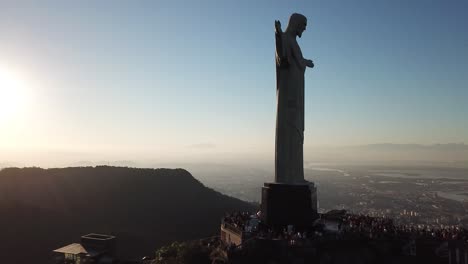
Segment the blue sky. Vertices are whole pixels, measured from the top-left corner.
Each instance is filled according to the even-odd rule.
[[[1,1],[0,6],[0,69],[11,69],[25,80],[28,100],[14,117],[0,122],[0,150],[6,158],[8,151],[22,149],[22,153],[47,150],[71,151],[107,154],[124,153],[119,158],[149,158],[171,152],[177,157],[182,153],[271,153],[274,148],[275,106],[274,21],[280,19],[285,29],[290,14],[297,11],[308,17],[308,28],[299,41],[304,56],[313,60],[317,68],[306,71],[306,147],[318,145],[356,145],[386,142],[431,144],[435,143],[468,142],[468,92],[466,88],[468,68],[467,1],[397,0],[385,1],[170,1]]]

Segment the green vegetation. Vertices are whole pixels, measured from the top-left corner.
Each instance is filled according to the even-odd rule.
[[[212,263],[210,257],[212,250],[209,246],[199,241],[192,241],[190,242],[175,242],[167,246],[162,247],[156,251],[155,258],[153,264],[202,264],[206,263],[208,264]]]

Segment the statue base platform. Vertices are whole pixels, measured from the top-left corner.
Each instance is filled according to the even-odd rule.
[[[317,209],[317,195],[314,183],[305,182],[304,184],[265,183],[262,189],[261,216],[262,221],[269,226],[275,228],[282,228],[291,225],[297,228],[305,228],[311,226],[314,220],[318,218]]]

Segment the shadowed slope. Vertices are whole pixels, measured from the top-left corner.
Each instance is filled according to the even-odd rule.
[[[219,219],[226,211],[239,210],[253,210],[252,205],[221,194],[204,186],[184,169],[139,169],[101,166],[94,167],[54,169],[26,168],[22,169],[10,168],[0,171],[0,223],[3,240],[2,247],[7,248],[0,253],[1,259],[17,263],[27,263],[34,260],[37,264],[46,262],[52,250],[68,243],[78,242],[80,235],[92,232],[98,232],[118,235],[118,252],[125,257],[136,257],[152,253],[155,248],[175,240],[187,240],[216,234],[219,228]]]

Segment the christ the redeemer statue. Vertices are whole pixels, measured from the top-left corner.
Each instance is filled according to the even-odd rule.
[[[300,14],[292,14],[285,32],[282,32],[280,21],[275,21],[276,52],[277,102],[275,155],[275,183],[265,183],[262,188],[261,219],[268,226],[280,230],[290,225],[300,228],[311,226],[314,220],[318,218],[317,209],[317,190],[313,182],[309,182],[304,180],[303,155],[304,131],[304,75],[306,67],[314,67],[313,61],[303,58],[301,50],[297,42],[297,36],[301,37],[303,32],[306,28],[307,21],[306,17]]]
[[[296,38],[297,36],[301,37],[303,32],[306,28],[307,20],[305,16],[296,13],[291,15],[286,31],[282,33],[280,21],[275,21],[276,54],[277,98],[276,132],[275,153],[275,180],[277,183],[292,184],[304,184],[303,152],[304,134],[304,75],[306,67],[314,67],[312,60],[304,59]]]

